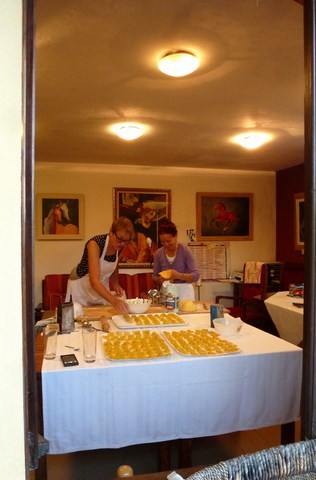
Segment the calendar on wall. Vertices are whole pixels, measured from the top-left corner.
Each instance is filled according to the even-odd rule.
[[[195,257],[201,280],[208,280],[223,279],[228,277],[228,272],[230,269],[230,246],[229,242],[211,242],[207,243],[191,242],[188,245],[194,257]]]

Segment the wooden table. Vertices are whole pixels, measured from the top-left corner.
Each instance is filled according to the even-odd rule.
[[[39,433],[43,434],[44,429],[43,424],[42,393],[42,378],[41,374],[44,355],[44,340],[42,334],[41,336],[42,329],[38,329],[35,338],[35,362],[37,387],[38,423]],[[171,446],[170,442],[162,442],[158,445],[157,456],[157,467],[161,474],[165,474],[167,469],[170,467]],[[178,464],[179,462],[179,468],[191,466],[191,440],[179,440]],[[86,317],[105,316],[109,318],[114,314],[118,313],[110,307],[97,307],[92,308],[84,308]],[[39,465],[35,473],[36,480],[46,480],[47,476],[47,467],[46,456],[44,456],[39,459]],[[51,317],[56,313],[53,311],[45,311],[41,318],[44,320]],[[163,306],[158,305],[151,308],[151,312],[160,312],[164,310]],[[204,308],[209,309],[210,302],[204,303]],[[196,469],[192,468],[192,473],[196,472],[198,467]],[[155,480],[153,477],[151,480]]]
[[[159,405],[160,403],[164,404],[165,400],[168,404],[169,387],[174,390],[175,385],[172,379],[174,375],[179,379],[179,374],[181,371],[182,382],[190,379],[190,374],[189,372],[190,368],[187,373],[186,370],[187,368],[192,366],[194,371],[192,373],[194,378],[198,383],[192,384],[192,388],[186,388],[188,394],[193,394],[192,401],[190,400],[188,406],[190,403],[191,407],[187,412],[196,412],[197,417],[195,418],[198,420],[200,414],[203,414],[195,408],[206,400],[198,394],[198,398],[196,398],[196,401],[192,403],[193,398],[196,394],[196,389],[199,385],[199,380],[198,379],[201,375],[201,381],[205,382],[205,376],[207,379],[210,375],[210,380],[217,370],[218,367],[220,367],[221,374],[216,381],[218,386],[218,380],[225,381],[225,377],[228,373],[231,379],[231,380],[227,381],[227,387],[229,384],[230,394],[233,387],[231,374],[232,375],[238,375],[237,372],[235,374],[233,373],[234,369],[238,368],[239,363],[241,368],[240,373],[247,371],[247,385],[249,385],[250,378],[254,378],[254,390],[250,391],[255,391],[263,387],[258,384],[258,378],[264,375],[265,370],[269,371],[269,382],[270,388],[278,378],[272,379],[270,371],[271,364],[269,367],[267,366],[268,370],[263,368],[257,364],[260,370],[260,374],[257,379],[257,376],[255,372],[251,373],[251,369],[256,362],[261,363],[267,353],[263,353],[267,351],[265,345],[270,343],[275,346],[272,349],[274,352],[272,356],[266,359],[270,358],[273,362],[277,362],[273,365],[278,368],[280,364],[284,364],[284,372],[290,373],[288,366],[289,364],[293,369],[293,363],[299,365],[296,363],[301,357],[301,350],[296,347],[290,345],[277,338],[273,337],[252,327],[248,326],[245,326],[244,337],[240,337],[241,344],[242,349],[246,348],[249,353],[252,352],[249,358],[250,361],[247,363],[247,357],[243,358],[243,355],[240,356],[239,354],[230,360],[227,356],[222,360],[218,358],[212,359],[203,358],[199,359],[193,359],[189,361],[175,356],[172,361],[166,360],[168,361],[162,361],[158,366],[157,362],[151,361],[148,362],[148,365],[143,362],[139,362],[137,365],[137,362],[126,362],[129,364],[123,365],[114,365],[105,360],[100,357],[97,363],[89,365],[87,364],[82,364],[78,367],[74,367],[70,370],[66,370],[61,368],[58,364],[59,358],[55,360],[51,361],[45,361],[45,372],[46,380],[50,378],[54,382],[50,386],[54,392],[53,399],[50,393],[49,388],[46,392],[46,416],[48,423],[47,425],[50,425],[47,431],[47,435],[48,441],[54,433],[52,432],[51,427],[57,432],[60,431],[62,433],[61,438],[64,439],[64,433],[62,431],[61,424],[65,427],[65,431],[72,431],[73,427],[69,429],[69,428],[65,426],[65,421],[67,422],[68,416],[70,414],[70,419],[72,422],[71,418],[76,418],[75,426],[79,421],[79,419],[85,418],[86,414],[82,411],[81,413],[74,413],[73,408],[73,402],[71,405],[71,414],[67,412],[62,412],[62,416],[65,413],[65,418],[62,419],[54,418],[56,412],[58,417],[59,414],[56,411],[56,405],[67,405],[69,403],[64,400],[63,402],[61,398],[55,402],[55,396],[57,391],[58,396],[65,394],[68,399],[68,395],[67,390],[77,392],[77,387],[79,392],[84,390],[81,385],[86,385],[87,380],[89,379],[89,396],[74,403],[78,406],[86,407],[96,413],[97,419],[98,417],[99,428],[101,432],[108,432],[109,429],[104,426],[102,422],[106,421],[108,415],[105,416],[105,418],[102,418],[102,411],[100,417],[97,411],[98,407],[96,406],[100,405],[100,399],[97,401],[98,395],[102,395],[102,402],[104,402],[104,408],[106,412],[111,411],[111,417],[116,415],[115,412],[115,406],[120,398],[124,399],[124,391],[128,391],[129,388],[135,388],[135,394],[142,388],[141,384],[146,385],[148,380],[150,382],[150,378],[155,378],[155,375],[158,374],[159,378],[164,379],[164,382],[167,382],[165,391],[167,396],[165,399],[161,395],[162,391],[160,391],[162,386],[158,388],[157,392],[155,390],[151,393],[154,394],[153,398],[150,394],[146,401],[152,402],[156,398],[157,394],[159,399]],[[208,406],[207,411],[210,413],[215,412],[213,417],[218,419],[223,418],[224,421],[226,417],[221,415],[215,410],[223,406],[223,399],[228,397],[223,394],[221,394],[221,390],[215,392],[213,386],[211,386],[211,391],[214,392],[207,397],[212,400],[211,403],[211,407],[208,401]],[[36,339],[36,362],[38,378],[39,394],[41,390],[41,385],[42,379],[41,370],[43,354],[43,341],[42,337],[38,335]],[[283,421],[269,423],[272,424],[279,424],[286,423],[282,427],[282,436],[281,443],[289,443],[294,440],[294,423],[295,418],[292,417],[289,421],[289,424]],[[108,405],[109,400],[111,401],[107,394],[107,390],[112,388],[110,378],[115,379],[115,383],[118,382],[122,373],[124,373],[124,379],[122,376],[122,379],[124,388],[120,395],[118,390],[117,393],[117,397],[115,393],[115,398],[117,399],[113,405]],[[165,463],[160,465],[159,468],[162,470],[168,470],[168,458],[168,448],[169,440],[172,440],[173,436],[171,433],[167,442],[161,442],[161,438],[157,436],[156,440],[154,437],[150,439],[148,438],[149,442],[153,442],[157,443],[160,442],[161,448],[161,453],[165,452]],[[280,414],[284,415],[283,414],[283,404],[288,407],[292,408],[293,401],[299,400],[298,393],[300,390],[299,380],[297,377],[296,382],[298,382],[290,395],[292,399],[289,401],[286,394],[281,394],[285,397],[280,400],[282,404],[282,408]],[[193,437],[199,436],[195,430],[189,439],[188,434],[184,435],[185,443],[184,441],[184,446],[183,450],[184,454],[183,458],[185,458],[185,449],[189,454],[185,461],[190,461],[190,448],[184,448],[190,446],[190,438],[195,438]],[[258,423],[256,425],[244,424],[246,425],[240,424],[241,428],[238,427],[238,429],[244,429],[244,428],[248,430],[252,428],[259,428],[262,426],[257,418],[261,416],[255,410],[254,417]],[[194,324],[197,325],[199,321],[202,322],[201,318],[205,317],[203,321],[209,322],[209,314],[194,315],[190,317],[194,317]],[[119,448],[120,446],[124,446],[123,444],[119,445],[119,444],[115,447],[114,444],[105,442],[101,445],[96,447],[94,443],[91,447],[92,449],[96,448]],[[259,350],[263,348],[263,351],[261,352],[258,351],[259,355],[256,355],[256,349],[251,336],[254,335],[254,340],[258,335],[258,346]],[[200,436],[212,436],[211,430],[206,429],[204,432],[204,424]],[[79,432],[73,432],[74,438],[85,438],[86,435]],[[98,376],[98,380],[95,387],[93,387],[93,377],[96,373]],[[71,341],[75,340],[75,335],[79,335],[74,333],[75,334],[70,334],[69,338],[65,341],[68,343],[71,338]],[[120,402],[117,407],[119,411],[117,412],[118,416],[115,421],[116,422],[118,418],[120,418],[122,412],[120,409]],[[234,405],[234,409],[238,405],[243,405],[235,399],[231,407]],[[153,419],[146,416],[146,424],[150,425]],[[129,442],[124,445],[129,445],[135,444],[136,441],[131,439],[126,441]],[[172,377],[169,382],[171,384],[169,385],[166,379],[166,374],[173,376]],[[145,438],[140,437],[140,441],[136,442],[137,443],[147,443]],[[143,379],[141,373],[144,372],[147,379],[145,383],[143,383]],[[46,472],[44,471],[41,476],[37,476],[37,478],[45,479]],[[125,409],[127,413],[132,414],[134,408]],[[131,420],[133,423],[133,414],[127,421],[126,425],[130,424]],[[178,398],[178,394],[174,391],[172,394],[174,399]],[[89,444],[85,444],[83,448],[85,450],[89,450]],[[140,387],[134,385],[135,380],[141,382],[139,386]],[[226,406],[223,410],[231,412],[231,408]],[[132,437],[133,435],[133,428],[129,431],[128,435]],[[180,437],[184,434],[179,431],[178,425],[175,431],[180,432]],[[220,430],[217,429],[213,434],[220,434]],[[164,428],[168,427],[170,420],[168,420]],[[81,379],[81,373],[84,374],[85,379]],[[186,416],[181,414],[180,416],[184,420]],[[81,353],[80,352],[78,356],[81,362],[83,361],[80,357]],[[268,409],[266,404],[264,408],[267,411],[269,411],[269,407]],[[67,453],[60,449],[59,453]],[[67,378],[68,379],[64,378],[65,372],[67,373]],[[275,368],[272,369],[273,376],[275,372]],[[115,388],[112,393],[112,396],[117,389]],[[249,340],[247,339],[247,335],[251,335],[250,336]],[[216,399],[216,395],[220,394],[217,400]],[[250,393],[247,393],[249,401]],[[125,426],[125,420],[123,417],[123,423]],[[156,382],[157,388],[159,385],[159,380],[157,384]],[[101,389],[102,393],[99,392],[100,388],[103,385]],[[155,430],[154,425],[152,427],[154,432]],[[48,387],[51,382],[50,380],[47,386]],[[194,409],[192,411],[192,405],[194,405]],[[300,371],[296,372],[301,376],[300,375]],[[50,406],[51,401],[54,403]],[[222,422],[218,423],[219,427]],[[292,359],[292,351],[294,355]],[[77,380],[79,382],[76,387]],[[259,410],[261,414],[261,406]],[[53,413],[53,417],[49,416]],[[58,354],[58,356],[61,352],[61,349]],[[226,363],[226,366],[223,370],[223,368]],[[65,385],[64,380],[67,380]],[[95,404],[94,399],[97,399]],[[233,398],[231,395],[227,396]],[[93,405],[89,403],[92,401]],[[160,430],[158,426],[158,430],[156,433]],[[245,361],[248,366],[246,367]],[[107,386],[106,390],[103,389]],[[259,392],[260,398],[262,397]],[[292,396],[295,395],[296,399]],[[131,379],[134,381],[131,383]],[[184,383],[182,387],[185,387]],[[87,405],[87,399],[89,400]],[[247,413],[247,407],[245,411]],[[139,415],[137,414],[135,411],[135,415]],[[173,413],[171,417],[173,419]],[[170,435],[167,432],[166,435]],[[189,467],[189,464],[185,465]],[[185,466],[184,464],[179,466]],[[288,354],[290,356],[287,358]],[[113,376],[114,372],[116,374]],[[177,405],[176,412],[178,408]],[[49,370],[46,368],[49,367]],[[128,374],[127,377],[125,374]],[[179,413],[176,414],[179,416]],[[195,421],[192,423],[195,424]],[[219,388],[217,385],[217,389]],[[95,392],[94,388],[96,388]],[[104,398],[104,394],[106,395]],[[282,417],[285,419],[286,417]],[[137,434],[135,438],[137,438]],[[74,335],[74,337],[71,336]],[[110,377],[107,376],[110,375]],[[130,399],[130,393],[129,396]],[[77,340],[78,342],[78,337]],[[283,382],[282,378],[281,379]],[[260,385],[260,380],[259,383]],[[299,412],[299,407],[298,410]],[[148,423],[147,421],[148,418]],[[235,430],[230,430],[233,431]],[[225,373],[226,370],[226,374]]]
[[[244,429],[248,430],[295,421],[299,416],[302,358],[301,349],[267,333],[244,324],[241,334],[233,339],[242,352],[234,355],[203,357],[184,356],[175,353],[164,359],[140,361],[110,361],[105,358],[100,331],[96,362],[89,365],[82,360],[82,348],[76,354],[80,364],[70,369],[63,368],[59,355],[69,351],[64,345],[82,346],[80,331],[58,337],[57,355],[55,360],[43,360],[42,379],[44,423],[44,437],[49,440],[51,454],[69,453],[76,451],[103,448],[118,448],[130,445],[162,442],[171,440],[213,436]],[[209,313],[182,316],[188,322],[188,326],[174,328],[204,328],[210,325]],[[271,389],[279,390],[278,396],[271,394]],[[76,402],[70,402],[69,398],[76,398]]]

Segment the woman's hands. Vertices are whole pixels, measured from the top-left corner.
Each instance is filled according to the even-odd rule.
[[[172,270],[171,268],[170,273],[169,281],[173,282],[175,280],[179,280],[182,274],[177,271],[173,269]]]
[[[123,288],[117,283],[113,284],[112,285],[112,289],[113,291],[111,292],[112,300],[110,301],[113,307],[118,311],[122,313],[128,313],[128,306],[127,304],[121,297],[125,296],[125,292]]]
[[[124,294],[125,293],[123,288],[118,284],[114,285],[112,285],[113,291],[115,292],[115,296],[120,297],[122,297]]]
[[[192,283],[193,279],[193,275],[190,273],[183,273],[179,272],[173,269],[169,269],[163,272],[160,272],[159,276],[154,278],[158,279],[157,283],[161,284],[166,280],[170,281],[172,284],[174,280],[179,280],[184,283]],[[166,275],[162,274],[166,273]]]
[[[111,303],[114,308],[119,312],[124,313],[129,313],[128,306],[128,304],[123,300],[113,295],[113,300]]]
[[[159,274],[163,281],[166,280],[172,282],[175,280],[183,280],[183,278],[185,274],[183,274],[173,269],[169,269],[164,271]]]

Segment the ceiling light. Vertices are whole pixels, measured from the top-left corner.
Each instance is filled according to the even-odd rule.
[[[143,133],[143,129],[141,125],[137,124],[133,124],[127,123],[129,124],[123,124],[115,125],[113,128],[114,132],[121,138],[125,140],[133,140],[140,137]]]
[[[233,138],[233,142],[237,143],[245,148],[250,149],[254,149],[258,148],[271,139],[271,136],[265,133],[261,133],[253,132],[255,133],[251,133],[241,134]]]
[[[171,76],[178,77],[185,76],[193,72],[198,68],[200,64],[199,60],[196,56],[189,52],[181,51],[171,52],[167,54],[159,61],[158,66],[159,70],[164,73]]]

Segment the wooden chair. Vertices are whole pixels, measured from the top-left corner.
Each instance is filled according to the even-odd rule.
[[[43,290],[43,304],[44,310],[54,310],[57,306],[60,300],[63,301],[65,300],[67,288],[68,278],[69,280],[69,274],[50,274],[45,276],[42,286]]]
[[[35,321],[41,320],[43,311],[55,310],[59,301],[64,301],[65,299],[67,288],[67,283],[69,278],[69,274],[48,274],[42,281],[42,303],[38,304],[35,310]]]
[[[66,296],[67,284],[69,278],[69,274],[47,274],[42,282],[42,302],[35,309],[35,322],[42,318],[43,311],[48,310],[55,310],[59,301],[64,301]],[[124,288],[127,298],[147,298],[147,294],[149,290],[155,288],[152,278],[152,273],[141,273],[133,275],[119,273],[119,279],[120,285]]]
[[[264,302],[264,297],[267,293],[268,279],[268,269],[266,263],[261,266],[260,283],[247,283],[243,282],[240,289],[240,297],[228,296],[216,296],[216,303],[223,303],[222,300],[228,300],[232,302],[234,306],[225,306],[233,317],[240,317],[244,322],[273,334],[278,335],[277,330],[267,312]],[[244,272],[245,274],[246,263],[244,266]]]
[[[127,298],[148,298],[148,290],[155,288],[154,283],[152,277],[152,273],[140,273],[132,275],[121,273],[119,275],[119,280],[120,284],[124,289],[126,293]]]

